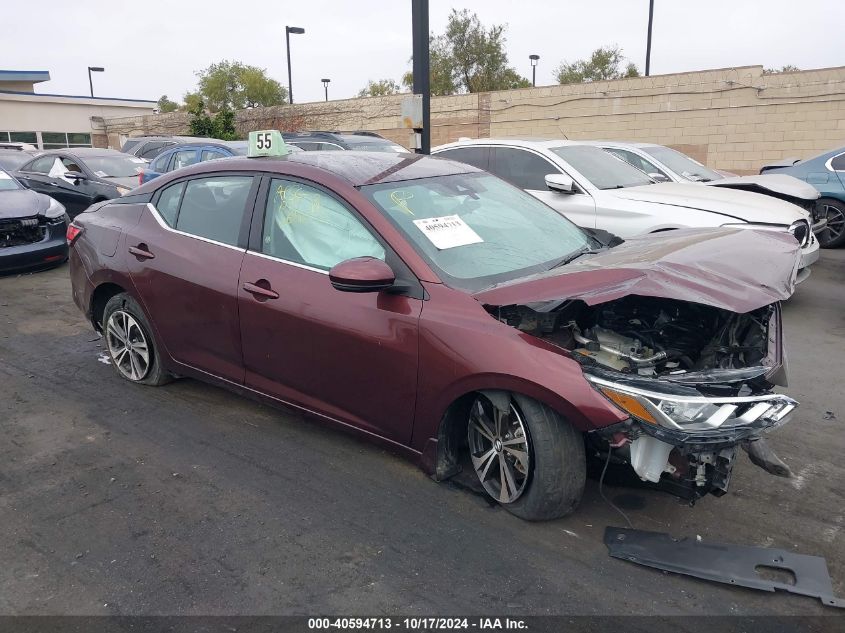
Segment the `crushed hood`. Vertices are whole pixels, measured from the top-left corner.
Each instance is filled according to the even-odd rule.
[[[593,305],[615,300],[628,295],[650,296],[693,302],[741,313],[746,313],[792,296],[800,254],[800,247],[791,234],[727,228],[723,229],[687,229],[633,238],[616,247],[593,256],[586,255],[565,266],[495,286],[475,293],[474,297],[483,304],[497,306],[577,299]]]
[[[696,183],[680,183],[668,182],[621,189],[607,190],[601,192],[622,199],[701,210],[724,215],[726,223],[736,220],[752,223],[777,224],[787,226],[800,219],[806,219],[807,215],[801,208],[791,203],[769,196],[762,196],[754,193],[721,187],[704,187]]]
[[[32,190],[24,189],[15,189],[17,190],[0,191],[0,219],[7,219],[28,218],[36,216],[41,212],[45,211],[49,205],[49,198]]]
[[[793,176],[785,174],[768,174],[764,175],[735,176],[705,183],[707,186],[731,188],[769,195],[776,195],[796,199],[801,202],[813,201],[819,198],[820,194],[816,188],[808,183]]]

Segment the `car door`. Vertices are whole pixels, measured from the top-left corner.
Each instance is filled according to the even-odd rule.
[[[572,193],[563,193],[549,190],[545,182],[545,176],[549,174],[560,174],[564,171],[545,157],[524,148],[508,147],[492,147],[488,171],[500,177],[549,205],[578,226],[595,228],[596,216],[595,203],[591,195],[575,184]]]
[[[50,184],[51,180],[49,174],[57,159],[57,155],[48,154],[39,157],[22,166],[16,175],[23,185],[31,190],[49,195],[53,193],[54,185]]]
[[[73,180],[65,178],[64,174],[71,170],[66,167],[65,162],[76,168],[72,170],[82,172],[82,168],[74,163],[69,159],[56,154],[50,154],[38,158],[25,167],[26,171],[22,173],[22,180],[25,186],[33,190],[51,197],[64,205],[70,217],[75,217],[89,206],[90,202],[85,179]]]
[[[239,293],[240,327],[247,386],[272,396],[402,443],[410,442],[415,401],[418,357],[418,323],[423,300],[401,294],[340,292],[332,287],[327,273],[335,263],[357,256],[372,256],[387,260],[400,279],[411,274],[357,214],[353,207],[329,191],[314,184],[292,179],[266,176],[257,201],[250,242],[241,271]]]
[[[249,226],[247,208],[251,210],[255,194],[256,179],[250,174],[234,173],[218,173],[211,176],[199,176],[175,182],[158,191],[137,225],[127,230],[125,259],[131,278],[161,342],[175,361],[239,384],[244,381],[238,318],[238,276],[244,255]]]
[[[74,217],[89,207],[100,190],[100,185],[91,179],[94,175],[74,158],[67,156],[63,156],[59,159],[61,164],[54,164],[51,174],[54,178],[57,192],[54,197],[64,204],[70,217]],[[70,172],[81,174],[83,178],[69,178],[64,175]]]

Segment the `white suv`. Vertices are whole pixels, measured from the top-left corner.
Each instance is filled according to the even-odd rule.
[[[744,191],[671,182],[657,183],[645,173],[591,143],[561,140],[480,139],[459,141],[434,148],[432,154],[471,164],[501,177],[545,202],[580,226],[607,231],[623,238],[679,228],[727,226],[791,232],[802,246],[802,254],[798,282],[809,276],[809,268],[819,257],[819,246],[811,230],[809,213],[800,207],[773,197]]]

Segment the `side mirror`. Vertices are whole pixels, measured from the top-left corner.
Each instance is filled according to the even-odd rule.
[[[69,171],[64,174],[64,178],[76,181],[88,179],[85,175],[80,172],[74,171]]]
[[[330,283],[337,290],[347,292],[376,292],[388,289],[395,284],[395,274],[389,266],[382,260],[371,257],[359,257],[343,261],[335,265],[329,272]]]
[[[656,173],[648,173],[648,176],[657,182],[669,182],[670,180],[665,174],[654,172]]]
[[[570,194],[574,193],[574,182],[569,176],[562,174],[549,174],[545,176],[545,183],[550,190],[561,193]]]

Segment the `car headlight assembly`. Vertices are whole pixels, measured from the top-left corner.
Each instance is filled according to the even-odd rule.
[[[47,218],[53,220],[61,218],[66,215],[66,210],[64,206],[53,198],[49,198],[50,202],[48,208],[42,212],[42,215]]]
[[[781,394],[767,394],[756,396],[717,397],[668,394],[619,385],[601,378],[584,374],[594,387],[615,405],[647,428],[649,425],[662,427],[676,431],[695,432],[750,426],[773,426],[782,422],[797,406],[797,402]]]

